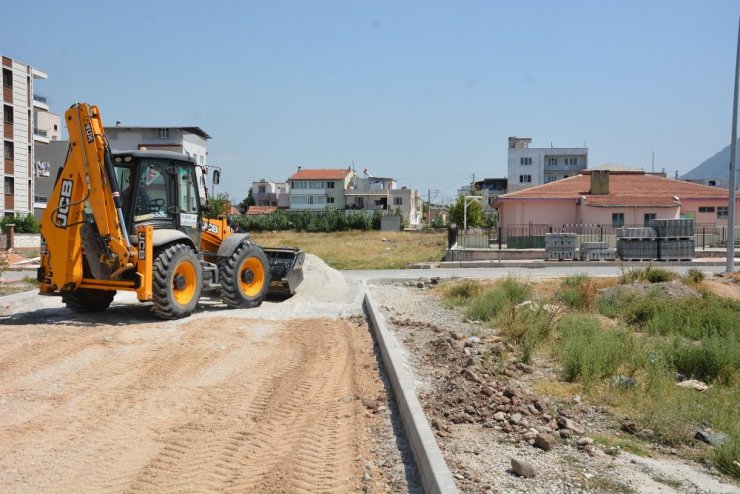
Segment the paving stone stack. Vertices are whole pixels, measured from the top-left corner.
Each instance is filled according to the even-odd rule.
[[[605,242],[582,242],[580,246],[580,258],[585,261],[604,260],[615,260],[616,256],[616,249],[612,249],[608,248],[608,244]]]
[[[637,261],[651,261],[658,258],[658,244],[655,230],[650,227],[625,227],[616,229],[617,243],[617,248],[616,252],[619,257],[624,260]]]
[[[693,259],[695,249],[694,230],[694,223],[693,219],[685,219],[659,219],[651,220],[650,225],[656,231],[658,247],[658,259],[666,261],[684,261]]]
[[[545,260],[576,260],[576,241],[577,235],[574,233],[547,233],[545,236]]]

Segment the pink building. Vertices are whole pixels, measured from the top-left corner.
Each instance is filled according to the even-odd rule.
[[[581,224],[585,225],[644,226],[651,219],[692,218],[698,224],[726,226],[728,219],[729,190],[656,176],[636,171],[582,170],[580,174],[550,183],[499,196],[494,205],[499,211],[500,226],[504,227],[513,225],[544,224],[557,228],[567,225]],[[740,215],[736,215],[738,225],[740,225]]]

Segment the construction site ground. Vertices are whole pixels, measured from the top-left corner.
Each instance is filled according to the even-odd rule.
[[[348,286],[341,274],[310,255],[305,266],[305,283],[292,299],[266,301],[259,309],[230,310],[218,303],[204,303],[193,317],[168,323],[154,319],[146,306],[121,293],[108,311],[96,314],[74,314],[62,307],[58,298],[34,296],[4,304],[0,324],[0,492],[97,492],[184,491],[281,492],[418,491],[415,469],[398,424],[365,318],[361,315],[360,290]]]
[[[110,309],[100,314],[74,315],[56,297],[14,296],[0,305],[0,491],[5,492],[213,492],[421,492],[421,484],[385,373],[361,307],[364,290],[371,290],[404,353],[404,365],[414,383],[460,492],[603,492],[627,490],[662,492],[738,492],[737,486],[692,463],[665,456],[643,458],[625,453],[611,457],[596,447],[589,455],[566,440],[544,453],[506,431],[447,419],[476,404],[465,402],[464,383],[458,379],[467,356],[463,342],[481,328],[462,321],[459,313],[444,307],[430,289],[430,277],[563,276],[574,268],[339,272],[309,254],[304,267],[305,280],[294,297],[284,300],[267,300],[259,309],[231,310],[217,302],[203,302],[191,318],[166,323],[153,318],[146,304],[139,304],[131,294],[119,294]],[[530,462],[539,470],[535,479],[517,478],[509,467],[513,456]],[[458,409],[444,409],[441,392],[460,397]],[[512,371],[510,384],[526,389],[526,375]],[[435,344],[454,337],[460,346]],[[617,275],[619,268],[597,268]]]

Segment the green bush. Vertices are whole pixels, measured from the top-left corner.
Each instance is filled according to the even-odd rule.
[[[697,268],[693,267],[688,270],[687,275],[687,280],[694,284],[698,284],[702,282],[705,278],[704,272]]]
[[[627,361],[631,352],[631,340],[626,332],[602,329],[597,318],[591,315],[577,314],[570,314],[563,317],[559,322],[558,326],[560,337],[557,350],[562,366],[563,378],[570,382],[579,381],[587,386],[598,380],[615,374],[622,363]]]
[[[367,231],[380,229],[381,217],[385,215],[394,216],[401,216],[403,227],[406,222],[398,208],[388,211],[375,210],[371,215],[363,211],[341,210],[333,208],[326,208],[319,211],[278,210],[270,214],[249,216],[245,215],[234,216],[230,219],[237,226],[247,231],[254,232],[292,230],[310,232],[325,232],[355,230]]]
[[[8,224],[15,224],[14,231],[17,233],[39,233],[39,224],[34,215],[30,213],[24,216],[15,216],[17,217],[3,216],[0,220],[0,227],[3,233],[7,233],[6,228]]]
[[[644,321],[639,321],[646,331],[655,335],[665,336],[675,334],[683,336],[694,340],[698,340],[716,335],[723,336],[740,334],[740,302],[720,298],[710,294],[702,297],[690,297],[679,300],[661,299],[655,299],[649,314]]]
[[[649,264],[645,269],[629,269],[622,272],[619,281],[620,284],[628,284],[639,281],[646,281],[651,283],[655,283],[671,281],[677,277],[677,274],[672,271],[662,268],[657,268]]]
[[[467,311],[466,315],[470,320],[491,321],[506,308],[520,303],[526,300],[531,296],[532,289],[530,285],[517,280],[513,278],[507,278],[502,281],[493,289],[487,292],[483,293],[472,299]]]
[[[740,342],[735,334],[726,337],[714,336],[705,337],[696,342],[677,337],[670,342],[662,345],[660,350],[671,368],[688,377],[710,382],[716,380],[723,384],[731,386],[737,384],[740,373]]]
[[[596,299],[597,293],[597,288],[588,275],[583,273],[563,278],[557,298],[569,308],[580,310],[592,309]]]

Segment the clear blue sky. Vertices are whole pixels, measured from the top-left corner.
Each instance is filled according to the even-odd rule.
[[[505,177],[507,136],[531,136],[536,146],[572,147],[587,143],[591,167],[608,161],[649,170],[654,150],[657,169],[686,172],[730,142],[735,52],[740,1],[578,1],[302,1],[236,2],[152,1],[14,1],[11,10],[16,23],[4,22],[0,35],[0,52],[45,70],[50,78],[37,84],[36,92],[49,96],[52,110],[61,113],[76,100],[99,104],[106,124],[199,126],[209,133],[209,163],[223,166],[223,183],[216,188],[243,199],[253,179],[284,180],[298,167],[344,167],[352,164],[377,176],[390,176],[421,191],[440,189],[439,198],[452,197],[457,188],[475,177]]]

